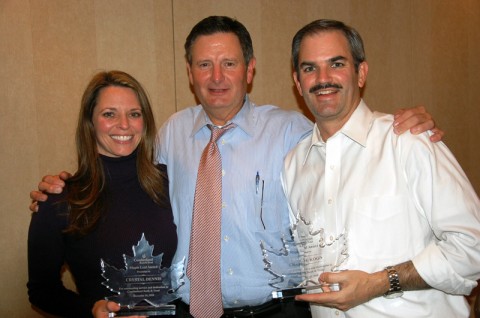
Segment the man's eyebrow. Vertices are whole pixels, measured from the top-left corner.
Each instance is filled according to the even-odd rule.
[[[343,56],[336,56],[329,59],[330,62],[336,62],[340,60],[347,60],[347,58]]]
[[[308,61],[304,61],[300,63],[300,66],[311,66],[316,64],[313,62]]]
[[[346,60],[348,59],[344,56],[339,55],[328,59],[327,61],[331,63],[332,63],[339,61]],[[316,63],[312,61],[302,61],[300,64],[300,66],[309,66],[316,65]]]

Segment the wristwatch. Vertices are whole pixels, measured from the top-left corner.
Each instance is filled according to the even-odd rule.
[[[384,269],[387,271],[390,285],[389,289],[383,296],[388,299],[393,299],[399,297],[403,295],[403,293],[399,280],[398,274],[396,270],[391,266],[388,266]]]

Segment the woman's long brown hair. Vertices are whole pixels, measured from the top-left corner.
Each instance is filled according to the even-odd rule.
[[[138,81],[127,73],[113,70],[106,72],[99,72],[92,79],[85,90],[82,98],[76,133],[76,143],[78,170],[67,182],[67,198],[69,218],[69,225],[65,232],[73,234],[84,235],[93,230],[108,207],[107,202],[103,166],[97,148],[97,141],[94,126],[92,121],[93,111],[97,103],[100,92],[106,87],[115,86],[130,88],[135,92],[140,103],[144,122],[143,135],[137,149],[137,169],[139,182],[144,191],[159,205],[164,206],[168,200],[168,189],[163,185],[165,176],[154,164],[156,128],[151,106],[146,92]]]

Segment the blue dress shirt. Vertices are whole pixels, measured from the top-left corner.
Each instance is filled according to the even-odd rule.
[[[284,157],[298,142],[311,132],[313,125],[307,118],[295,111],[287,111],[271,105],[255,106],[246,96],[244,106],[231,121],[238,126],[226,132],[218,142],[222,160],[222,234],[221,267],[223,303],[225,308],[259,305],[271,299],[271,292],[275,289],[269,285],[274,277],[270,272],[266,271],[260,241],[269,246],[281,248],[281,236],[289,231],[289,217],[288,206],[281,185],[280,178]],[[210,130],[206,125],[211,123],[200,104],[175,113],[164,123],[159,132],[157,161],[167,165],[169,180],[169,189],[174,218],[178,233],[178,247],[173,262],[177,263],[184,259],[185,268],[188,261],[189,245],[197,170],[201,155],[210,138]],[[180,279],[185,279],[185,284],[177,291],[184,302],[189,303],[189,279],[185,277],[174,277],[175,283],[180,285]],[[273,265],[277,272],[288,275],[291,266],[286,259],[278,258]]]

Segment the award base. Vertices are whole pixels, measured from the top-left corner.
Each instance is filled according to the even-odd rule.
[[[304,286],[303,287],[289,288],[278,290],[272,292],[272,298],[275,299],[285,300],[290,298],[294,298],[297,295],[304,294],[311,290],[319,289],[327,287],[332,291],[339,291],[340,287],[338,283],[330,284],[323,283],[323,284]]]
[[[121,308],[120,311],[114,313],[111,317],[134,316],[136,315],[141,316],[149,316],[149,317],[161,315],[176,315],[176,309],[175,305],[162,305],[160,306],[136,306],[132,308],[124,307]]]

